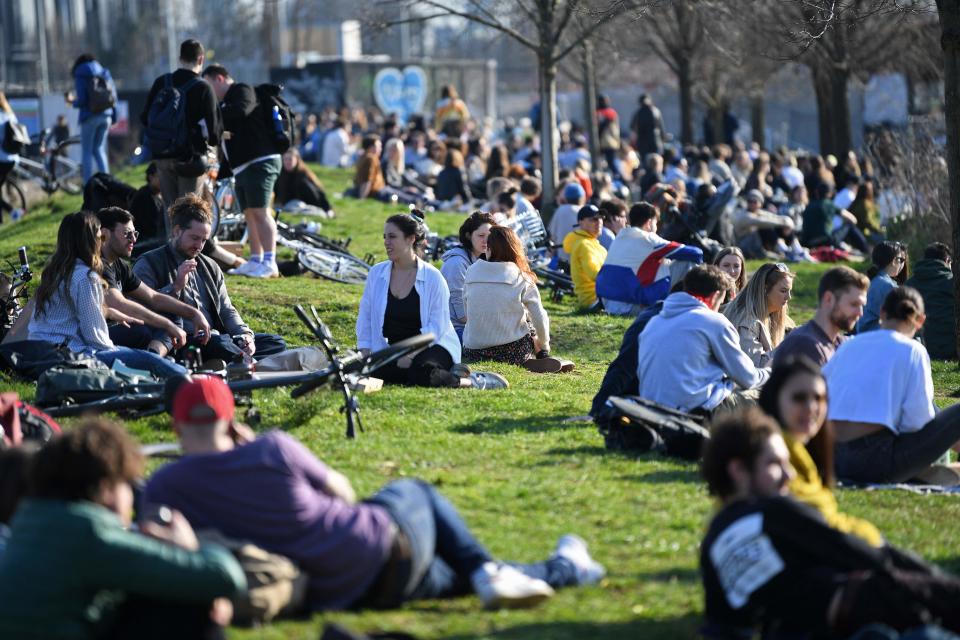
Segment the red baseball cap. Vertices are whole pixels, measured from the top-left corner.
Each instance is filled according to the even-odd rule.
[[[179,424],[211,424],[220,420],[230,420],[234,417],[235,405],[233,395],[226,383],[220,377],[207,375],[194,375],[189,382],[183,383],[177,391],[174,397],[172,411],[172,417]]]

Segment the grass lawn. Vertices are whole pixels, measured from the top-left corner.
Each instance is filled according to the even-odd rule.
[[[339,394],[324,389],[296,402],[283,390],[257,392],[255,399],[265,426],[277,426],[301,440],[325,462],[350,476],[359,495],[368,495],[388,481],[402,477],[421,477],[440,486],[496,557],[530,562],[548,556],[559,535],[573,531],[584,537],[610,574],[599,586],[561,591],[548,604],[535,610],[484,612],[476,598],[415,603],[393,612],[332,613],[251,630],[231,630],[231,638],[317,638],[325,621],[336,621],[356,630],[403,630],[423,638],[683,638],[695,635],[703,608],[697,569],[698,544],[712,508],[694,465],[650,455],[637,458],[611,454],[591,423],[563,423],[564,417],[584,415],[629,320],[576,314],[570,298],[560,304],[546,303],[553,329],[553,352],[576,361],[577,371],[563,376],[539,376],[505,365],[490,366],[510,379],[511,389],[499,393],[392,388],[361,398],[365,431],[354,442],[344,438]],[[354,326],[361,289],[304,276],[267,282],[232,277],[228,282],[233,301],[254,330],[281,333],[292,345],[312,342],[290,307],[296,303],[315,304],[343,346],[354,345]],[[960,567],[954,527],[960,519],[960,498],[889,492],[839,491],[841,508],[876,523],[889,540],[957,571]],[[58,196],[16,224],[0,226],[0,259],[16,260],[16,247],[26,244],[37,273],[54,246],[59,218],[79,207],[79,198]],[[395,210],[380,203],[333,199],[339,217],[323,224],[323,232],[335,237],[352,236],[351,250],[359,256],[371,251],[383,260],[382,221]],[[811,317],[821,265],[799,265],[791,313],[798,323]],[[952,405],[960,380],[956,364],[938,363],[933,370],[939,403]],[[143,442],[171,441],[173,436],[162,416],[128,423],[129,429]],[[318,171],[330,194],[341,192],[350,180],[346,171]],[[462,217],[436,213],[427,220],[432,229],[444,234],[456,231]],[[133,184],[142,184],[141,169],[124,171],[120,177]],[[32,385],[6,380],[27,399],[33,398]]]

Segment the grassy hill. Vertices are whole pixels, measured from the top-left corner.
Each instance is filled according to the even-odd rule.
[[[547,557],[559,535],[573,531],[587,539],[596,558],[607,566],[610,575],[600,586],[562,591],[542,608],[525,611],[483,612],[476,597],[412,604],[394,612],[336,613],[273,624],[261,629],[230,631],[234,638],[317,638],[324,621],[336,621],[358,630],[403,630],[424,638],[680,638],[695,635],[703,605],[697,570],[698,544],[712,508],[694,465],[654,456],[630,457],[608,453],[591,423],[563,423],[565,417],[584,414],[629,320],[576,314],[569,298],[562,303],[545,303],[551,317],[553,352],[576,361],[577,371],[563,376],[538,376],[504,364],[491,366],[511,380],[511,389],[494,393],[468,391],[389,388],[361,399],[365,432],[352,442],[344,438],[339,395],[323,389],[297,401],[281,390],[257,392],[254,399],[263,416],[261,429],[279,427],[301,440],[325,462],[349,475],[359,495],[368,495],[390,479],[419,476],[440,486],[495,555],[508,560],[531,561]],[[294,345],[311,344],[311,338],[290,309],[296,303],[315,304],[342,346],[354,345],[354,327],[361,288],[302,276],[270,282],[230,277],[228,284],[234,303],[254,330],[281,333]],[[875,522],[891,542],[915,550],[930,560],[960,570],[954,526],[960,517],[959,498],[890,492],[839,491],[841,508]],[[0,226],[0,259],[16,259],[16,247],[26,244],[37,273],[55,244],[57,225],[63,214],[79,207],[79,198],[58,196],[17,224]],[[352,236],[352,252],[385,256],[380,237],[384,218],[402,208],[334,198],[338,218],[323,223],[323,232],[334,237]],[[791,314],[800,323],[812,315],[821,265],[799,265]],[[955,364],[938,364],[934,370],[938,402],[952,405],[960,380]],[[142,443],[173,440],[166,419],[155,417],[127,423]],[[341,192],[350,180],[346,171],[318,171],[330,194]],[[429,227],[441,233],[454,233],[462,217],[437,213],[428,218]],[[124,171],[120,177],[133,184],[142,184],[142,170]],[[33,396],[31,385],[4,380],[28,399]]]

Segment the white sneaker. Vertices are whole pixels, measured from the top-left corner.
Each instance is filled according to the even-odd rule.
[[[247,275],[250,277],[267,279],[272,278],[279,278],[279,273],[278,268],[275,262],[264,262],[260,263],[257,263],[256,268],[251,270]]]
[[[543,580],[532,578],[507,565],[499,565],[488,561],[471,575],[471,582],[476,593],[486,609],[505,608],[522,608],[535,606],[554,595],[554,590]]]
[[[509,388],[509,382],[501,375],[494,372],[482,372],[478,371],[470,373],[469,378],[471,382],[470,388],[478,390],[496,390]]]
[[[238,267],[230,269],[227,273],[231,275],[241,275],[246,276],[250,274],[260,263],[252,260],[249,260],[244,263]]]
[[[605,568],[590,557],[586,542],[578,536],[573,534],[566,534],[559,538],[554,552],[554,556],[565,558],[573,564],[577,572],[577,584],[582,585],[590,585],[597,584],[606,574]]]

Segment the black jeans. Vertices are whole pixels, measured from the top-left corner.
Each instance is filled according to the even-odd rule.
[[[188,342],[188,346],[191,344],[200,346],[200,354],[205,361],[211,359],[220,359],[229,364],[242,358],[243,351],[234,343],[231,336],[224,334],[218,334],[210,337],[206,345],[201,345],[191,336]],[[254,358],[259,359],[282,352],[286,349],[286,343],[282,337],[276,334],[254,333],[255,351]],[[178,356],[183,357],[186,347],[178,352]]]
[[[374,371],[372,375],[383,380],[387,383],[414,386],[421,386],[426,387],[433,386],[431,382],[431,374],[438,369],[446,371],[450,369],[454,363],[451,355],[445,348],[439,345],[432,345],[415,356],[410,367],[405,369],[399,368],[395,362],[389,364]]]
[[[128,347],[136,349],[146,349],[152,340],[157,340],[163,342],[169,342],[167,334],[161,330],[145,325],[137,325],[125,326],[121,324],[111,324],[108,328],[110,337],[115,345]]]
[[[0,187],[2,187],[11,171],[12,171],[16,163],[10,162],[0,162]],[[12,205],[4,200],[2,196],[2,191],[0,191],[0,222],[3,222],[3,213],[6,212],[12,211],[13,207]]]
[[[955,405],[940,412],[918,431],[897,435],[887,429],[847,442],[837,443],[835,450],[835,469],[838,477],[846,480],[878,483],[907,481],[932,464],[960,439],[960,405]]]

